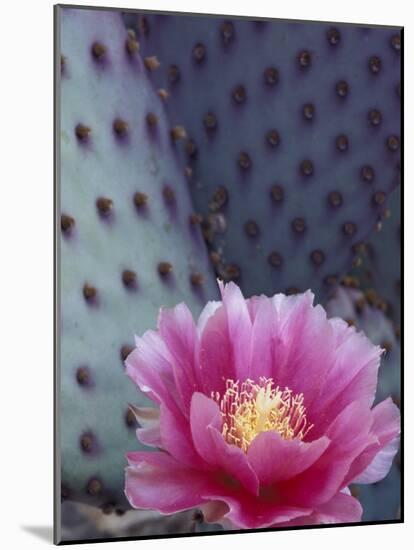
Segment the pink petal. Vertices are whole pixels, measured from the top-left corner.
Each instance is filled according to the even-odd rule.
[[[222,307],[222,301],[209,301],[205,306],[202,311],[199,317],[197,324],[197,328],[200,339],[206,325],[209,320],[214,314],[219,307]]]
[[[286,378],[286,384],[296,393],[303,393],[305,397],[305,405],[310,416],[311,414],[313,402],[319,396],[321,388],[321,381],[325,378],[335,359],[334,335],[332,327],[327,321],[325,311],[319,305],[304,311],[304,322],[289,328],[294,331],[300,330],[300,337],[296,341],[297,335],[289,345],[289,352],[287,358],[287,367],[289,371]]]
[[[158,452],[134,452],[127,455],[129,466],[126,470],[126,486],[125,493],[131,505],[136,508],[154,509],[166,514],[170,514],[212,502],[215,510],[228,511],[225,517],[241,528],[256,528],[269,526],[280,521],[287,521],[295,517],[311,513],[311,509],[283,505],[268,496],[256,498],[239,486],[223,483],[207,474],[189,468],[185,468],[166,453]]]
[[[220,432],[210,425],[208,432],[212,443],[214,460],[215,465],[221,469],[225,476],[226,482],[233,484],[233,478],[239,481],[251,494],[257,494],[259,485],[257,477],[247,460],[246,454],[237,446],[227,443]]]
[[[218,501],[211,500],[206,504],[202,505],[201,509],[203,513],[205,520],[210,523],[216,523],[222,519],[224,515],[229,512],[229,506],[222,501],[216,500]]]
[[[253,380],[258,381],[260,377],[272,378],[274,375],[274,365],[273,360],[275,352],[274,350],[275,346],[277,323],[277,313],[270,299],[264,297],[261,299],[257,298],[255,302],[255,309],[251,334],[251,350],[250,365],[248,377]]]
[[[354,462],[347,477],[348,482],[361,483],[375,483],[383,479],[388,473],[399,447],[400,419],[400,412],[397,406],[393,403],[391,397],[378,404],[372,411],[373,419],[372,433],[376,436],[377,441],[367,447],[363,452]]]
[[[217,469],[230,484],[239,482],[249,491],[253,494],[257,494],[258,490],[258,480],[247,460],[246,454],[238,447],[227,443],[220,432],[222,422],[219,407],[213,400],[200,393],[195,393],[192,398],[190,418],[192,435],[195,447],[202,458],[209,464]]]
[[[323,437],[310,443],[302,442],[298,440],[285,440],[276,432],[267,431],[261,433],[254,439],[249,448],[247,453],[248,461],[253,468],[262,484],[268,485],[291,478],[301,473],[311,466],[322,454],[329,445],[329,438]]]
[[[288,502],[293,503],[299,503],[305,506],[310,505],[314,507],[330,500],[344,486],[344,481],[354,459],[375,439],[370,433],[372,418],[368,406],[363,402],[354,402],[344,409],[327,430],[325,435],[332,441],[327,449],[313,465],[301,474],[294,478],[281,483],[281,489],[284,493]]]
[[[289,384],[289,359],[290,347],[295,348],[299,345],[300,340],[299,335],[304,324],[307,310],[312,304],[301,296],[286,296],[279,294],[272,297],[272,303],[275,310],[277,319],[276,334],[274,340],[273,358],[272,362],[275,367],[272,378],[277,381],[277,384],[283,388]],[[291,304],[291,308],[285,306]]]
[[[160,409],[153,407],[142,407],[136,406],[132,404],[129,404],[129,408],[134,415],[137,421],[141,426],[145,427],[149,427],[159,423],[160,415]]]
[[[153,367],[155,368],[164,375],[169,375],[172,379],[172,357],[169,351],[161,337],[158,331],[149,330],[144,333],[142,337],[135,336],[135,345],[143,354],[146,359],[155,361]]]
[[[233,352],[227,329],[227,318],[224,308],[218,308],[215,312],[209,319],[203,331],[201,338],[199,359],[200,367],[199,365],[204,393],[210,396],[212,391],[224,392],[226,379],[238,380],[233,359]]]
[[[230,520],[233,525],[242,529],[252,529],[269,527],[280,522],[287,522],[294,518],[312,514],[312,510],[304,507],[290,506],[277,501],[277,496],[275,500],[270,497],[266,496],[262,498],[253,498],[247,493],[217,493],[215,494],[210,491],[208,495],[209,499],[217,500],[226,504],[229,510],[222,519],[226,520]]]
[[[173,359],[173,372],[176,385],[184,405],[184,410],[188,412],[192,393],[200,389],[200,381],[198,372],[198,336],[195,324],[191,313],[185,304],[181,303],[172,309],[162,309],[159,316],[158,323],[159,332],[167,347]]]
[[[350,495],[341,492],[337,494],[328,502],[319,506],[315,512],[319,523],[329,524],[330,523],[352,523],[361,521],[362,513],[362,507],[358,500]]]
[[[211,458],[212,452],[212,447],[210,439],[207,435],[207,428],[212,426],[219,430],[221,429],[222,423],[222,419],[219,407],[217,403],[203,394],[197,392],[193,395],[191,404],[190,419],[191,431],[194,444],[200,456]]]
[[[335,356],[335,341],[333,329],[327,321],[325,312],[320,306],[312,307],[313,295],[310,291],[303,294],[292,296],[277,295],[273,297],[272,301],[277,317],[276,335],[274,339],[273,366],[273,378],[281,388],[288,387],[295,393],[303,393],[305,397],[305,405],[308,410],[320,392],[321,382],[333,363]]]
[[[312,514],[308,516],[299,517],[288,522],[274,525],[276,527],[287,527],[313,525],[313,524],[350,523],[360,522],[363,510],[358,500],[351,496],[342,492],[337,494],[328,502],[316,508]]]
[[[347,322],[340,318],[330,318],[329,322],[333,328],[335,337],[335,346],[337,349],[355,332],[355,328],[347,323]]]
[[[226,285],[221,287],[222,294],[222,298],[227,320],[228,333],[231,345],[233,359],[237,375],[237,379],[244,381],[248,376],[249,370],[250,348],[251,333],[252,325],[247,305],[239,287],[231,281]]]
[[[336,360],[327,375],[320,395],[311,412],[315,418],[323,418],[325,422],[320,422],[315,426],[314,437],[322,434],[332,420],[350,403],[357,400],[364,400],[368,406],[372,405],[377,384],[377,376],[380,360],[381,350],[378,346],[374,346],[362,333],[357,333],[352,326],[344,333],[343,324],[332,323],[333,329],[341,331],[337,341],[341,342],[336,351]]]
[[[136,431],[137,437],[143,444],[156,447],[161,447],[160,430],[159,417],[160,419],[160,411],[158,408],[150,407],[138,407],[130,404],[129,408],[134,415],[140,427]]]
[[[203,468],[203,462],[200,458],[194,446],[191,434],[190,425],[187,418],[177,409],[172,411],[165,405],[161,403],[160,410],[160,427],[161,447],[177,460],[186,466],[198,468]]]
[[[171,363],[168,359],[168,353],[164,344],[157,334],[152,331],[147,331],[142,338],[136,338],[136,343],[137,347],[129,354],[126,360],[126,373],[141,390],[157,403],[165,402],[173,405],[179,402],[175,385]]]
[[[247,299],[246,298],[246,303],[250,317],[252,324],[254,321],[258,310],[263,301],[267,301],[271,300],[267,297],[263,295],[259,296],[253,296]]]
[[[355,483],[366,484],[375,483],[385,478],[391,468],[394,458],[398,451],[400,443],[399,437],[396,437],[387,444],[377,453],[372,461],[366,469],[352,481]]]
[[[146,445],[159,448],[162,447],[162,444],[160,432],[160,425],[148,428],[138,428],[136,431],[136,435],[140,442]]]
[[[128,500],[133,508],[153,509],[165,514],[170,514],[197,506],[204,502],[202,493],[207,491],[208,481],[204,476],[195,470],[185,468],[166,453],[158,452],[134,452],[127,455],[129,465],[126,469],[126,480],[125,493]]]

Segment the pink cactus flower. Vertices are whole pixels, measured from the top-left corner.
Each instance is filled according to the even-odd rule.
[[[155,509],[165,515],[201,506],[207,521],[222,522],[237,529],[332,523],[359,522],[362,514],[361,504],[347,490],[350,483],[374,483],[386,477],[399,446],[400,412],[390,398],[373,407],[380,357],[383,350],[339,318],[328,319],[322,306],[313,306],[313,295],[310,291],[294,296],[276,295],[271,298],[260,296],[245,300],[237,284],[220,284],[222,302],[208,302],[196,324],[184,303],[160,312],[157,331],[149,331],[136,340],[136,347],[126,360],[127,375],[156,404],[154,408],[134,409],[141,426],[137,431],[139,441],[157,450],[127,453],[126,495],[133,508]]]

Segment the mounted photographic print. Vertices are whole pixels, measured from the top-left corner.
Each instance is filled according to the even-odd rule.
[[[198,535],[403,521],[401,473],[401,278],[402,28],[349,24],[170,13],[56,5],[55,11],[56,309],[55,437],[55,543],[67,543]]]

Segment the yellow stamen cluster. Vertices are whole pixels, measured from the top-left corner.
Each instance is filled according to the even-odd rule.
[[[241,384],[229,378],[226,382],[226,391],[222,397],[218,392],[212,392],[212,397],[219,405],[223,419],[222,434],[228,442],[237,446],[246,451],[253,440],[261,431],[277,431],[283,439],[297,439],[302,440],[313,426],[307,422],[306,410],[303,404],[304,398],[303,394],[293,394],[289,387],[282,390],[278,386],[274,387],[273,379],[261,378],[258,384],[249,379]]]

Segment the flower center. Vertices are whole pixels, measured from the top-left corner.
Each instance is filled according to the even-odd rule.
[[[283,439],[297,439],[302,440],[313,426],[307,422],[306,410],[303,404],[304,398],[303,394],[295,394],[287,387],[283,390],[274,385],[273,379],[260,378],[258,384],[249,379],[241,384],[231,379],[226,379],[226,390],[222,397],[219,392],[212,392],[212,397],[219,405],[223,420],[222,433],[226,441],[237,446],[246,451],[253,440],[258,434],[264,431],[277,431]]]

